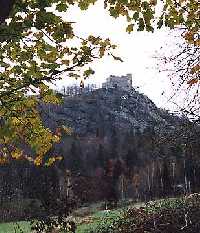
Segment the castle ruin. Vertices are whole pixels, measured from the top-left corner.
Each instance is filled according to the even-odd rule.
[[[130,90],[132,87],[132,74],[128,74],[126,75],[120,76],[110,75],[102,85],[102,88],[107,88],[105,89],[112,88],[118,88],[126,90]]]

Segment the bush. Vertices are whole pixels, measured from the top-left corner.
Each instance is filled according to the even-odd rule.
[[[122,212],[120,217],[109,220],[105,219],[98,225],[96,229],[91,230],[90,233],[154,233],[200,233],[200,197],[198,194],[196,195],[193,194],[185,198],[179,199],[169,199],[153,202],[147,203],[146,207],[140,208],[138,209],[134,208],[130,208]]]

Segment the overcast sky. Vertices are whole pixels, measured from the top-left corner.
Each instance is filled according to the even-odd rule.
[[[159,30],[153,33],[149,32],[134,32],[130,34],[126,33],[126,23],[124,18],[114,19],[104,10],[100,3],[97,4],[92,6],[86,11],[82,11],[73,7],[64,17],[70,21],[75,21],[74,27],[76,33],[83,37],[85,37],[91,34],[105,38],[110,38],[112,42],[118,45],[116,53],[122,57],[124,61],[123,63],[116,61],[109,57],[103,59],[99,61],[96,61],[93,67],[95,70],[95,75],[86,82],[101,84],[109,75],[123,75],[127,73],[132,73],[133,77],[133,86],[138,86],[140,92],[146,94],[151,99],[160,107],[173,109],[172,105],[167,99],[172,95],[171,88],[171,84],[168,79],[166,73],[159,71],[156,65],[158,61],[155,57],[157,51],[159,52],[161,47],[163,47],[162,51],[166,52],[166,54],[169,54],[169,48],[173,48],[177,42],[177,38],[175,38],[171,35],[169,35],[169,30],[165,29]],[[69,84],[66,79],[57,83],[58,87]],[[162,94],[164,90],[165,94],[163,96]],[[72,82],[75,83],[74,79]]]

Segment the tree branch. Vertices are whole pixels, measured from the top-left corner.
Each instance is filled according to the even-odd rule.
[[[51,81],[56,78],[53,77],[64,72],[66,72],[73,71],[75,67],[78,67],[84,63],[84,59],[82,57],[76,64],[72,66],[60,71],[58,70],[51,71],[51,75],[49,76],[44,77],[40,79],[34,79],[36,80],[30,79],[32,80],[23,83],[17,87],[10,89],[6,91],[1,92],[0,95],[0,99],[11,95],[15,94],[16,91],[19,91],[25,88],[27,88],[31,85],[36,85],[40,84],[44,81]]]

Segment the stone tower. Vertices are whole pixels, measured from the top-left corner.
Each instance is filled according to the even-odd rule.
[[[102,85],[102,88],[117,88],[126,90],[130,90],[132,87],[132,74],[126,74],[128,75],[120,76],[110,75]]]

